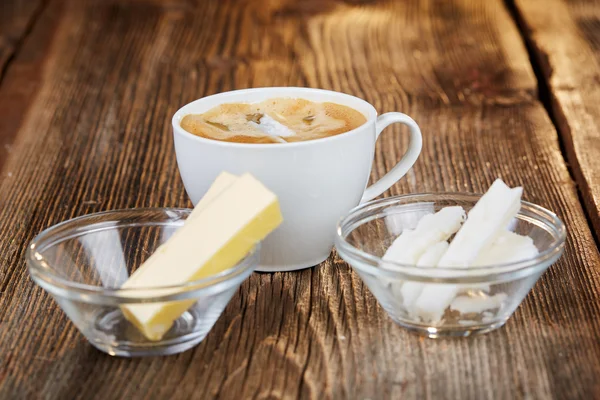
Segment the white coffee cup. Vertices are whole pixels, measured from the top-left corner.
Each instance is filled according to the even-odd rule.
[[[310,88],[276,87],[232,91],[205,97],[187,104],[176,112],[172,119],[176,155],[179,169],[186,191],[195,206],[221,171],[227,171],[234,174],[251,173],[278,196],[285,222],[262,243],[260,271],[290,271],[314,266],[328,258],[332,249],[337,221],[352,208],[381,194],[406,174],[416,161],[422,148],[422,137],[418,125],[405,114],[393,112],[378,116],[374,107],[363,99],[337,92]],[[185,131],[180,125],[182,118],[189,114],[202,113],[220,104],[240,102],[252,103],[280,97],[300,98],[318,102],[331,102],[351,107],[365,115],[368,122],[349,132],[317,140],[278,144],[249,144],[225,142],[203,138]],[[375,143],[381,131],[394,122],[409,126],[410,144],[402,159],[382,178],[367,188],[375,150]]]

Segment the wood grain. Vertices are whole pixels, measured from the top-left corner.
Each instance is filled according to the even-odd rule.
[[[43,6],[43,0],[7,0],[0,3],[0,82],[6,66],[20,46],[24,37],[32,27],[37,16]]]
[[[600,234],[600,160],[598,156],[600,152],[600,113],[597,106],[600,100],[600,31],[599,27],[600,3],[590,1],[550,0],[516,0],[516,6],[541,70],[542,75],[549,87],[551,104],[574,176],[580,189],[589,215],[597,235]]]
[[[12,148],[12,142],[15,136],[40,83],[44,65],[44,60],[47,56],[53,35],[50,33],[57,20],[57,9],[43,13],[45,6],[45,1],[39,0],[5,0],[0,3],[0,108],[2,112],[0,120],[0,169]],[[29,45],[24,47],[23,43],[28,38]]]
[[[26,98],[27,113],[20,125],[0,180],[0,398],[96,399],[189,398],[439,398],[482,399],[544,398],[594,398],[600,396],[600,300],[600,257],[561,152],[556,131],[536,95],[536,81],[518,30],[501,1],[445,1],[211,0],[201,2],[132,0],[51,1],[43,15],[59,15],[58,23],[39,26],[52,41],[36,96]],[[564,257],[545,274],[505,328],[484,336],[462,340],[426,340],[411,334],[392,323],[360,280],[335,254],[319,267],[293,273],[255,274],[245,282],[205,341],[189,352],[164,358],[114,359],[93,349],[45,292],[30,281],[23,257],[26,245],[38,231],[66,219],[91,212],[125,207],[190,205],[176,169],[169,118],[182,104],[206,95],[239,87],[294,85],[329,88],[355,94],[373,103],[380,112],[402,111],[416,118],[425,135],[423,155],[412,171],[387,194],[427,191],[484,191],[498,175],[511,185],[524,184],[527,199],[556,211],[570,229]],[[399,128],[389,128],[379,141],[372,176],[375,180],[395,163],[407,143]],[[38,45],[26,39],[22,51]]]

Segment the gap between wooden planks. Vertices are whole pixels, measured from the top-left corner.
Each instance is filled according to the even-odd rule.
[[[13,140],[26,109],[25,107],[31,102],[30,98],[36,91],[35,85],[41,66],[41,56],[36,58],[24,56],[22,49],[25,39],[30,35],[46,4],[46,0],[5,0],[0,7],[0,94],[0,107],[2,118],[0,118],[0,169],[11,150]],[[36,51],[39,55],[39,50],[45,47],[36,45]],[[44,37],[35,39],[44,42]],[[26,69],[30,70],[27,74],[22,73]],[[15,63],[18,54],[20,62]],[[13,66],[9,72],[9,65]],[[45,40],[49,39],[48,35]]]
[[[600,100],[600,66],[599,62],[600,50],[600,29],[597,22],[600,17],[600,4],[595,2],[567,0],[508,0],[514,4],[523,28],[523,34],[533,50],[534,62],[539,65],[541,75],[549,89],[549,113],[553,114],[566,151],[566,156],[581,193],[587,213],[595,232],[596,244],[600,239],[600,113],[598,107]]]

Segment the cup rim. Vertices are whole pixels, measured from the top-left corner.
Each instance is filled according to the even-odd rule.
[[[545,269],[561,255],[564,249],[567,234],[565,225],[556,214],[541,206],[525,201],[521,201],[521,208],[517,215],[543,224],[552,230],[556,235],[552,244],[533,258],[508,263],[496,264],[485,266],[464,268],[454,267],[425,267],[385,260],[380,257],[364,251],[349,243],[345,238],[357,227],[368,222],[366,213],[394,205],[401,201],[412,200],[434,201],[444,199],[461,199],[465,201],[477,201],[483,194],[476,193],[452,192],[431,192],[394,196],[375,200],[359,205],[339,220],[336,231],[336,248],[343,258],[349,258],[357,263],[348,262],[354,268],[376,276],[384,276],[394,278],[409,276],[423,281],[464,282],[465,278],[477,281],[484,280],[490,276],[500,276],[507,273],[516,274],[536,270],[541,266]],[[428,270],[436,272],[427,274]],[[404,204],[417,204],[418,202]],[[381,265],[388,267],[382,269]]]
[[[260,149],[264,151],[266,149],[279,149],[283,146],[286,148],[293,148],[317,145],[342,140],[347,137],[357,135],[366,125],[375,123],[378,114],[374,106],[365,100],[355,96],[346,93],[330,90],[315,88],[300,87],[288,86],[290,87],[282,86],[278,87],[263,87],[233,90],[214,94],[197,99],[186,104],[181,107],[176,111],[171,119],[174,133],[198,142],[213,145],[230,148],[241,148]],[[342,134],[316,139],[304,141],[283,143],[242,143],[222,141],[204,138],[187,131],[181,127],[180,122],[183,117],[189,113],[184,114],[184,109],[196,102],[209,100],[221,97],[225,97],[261,91],[270,91],[283,92],[290,90],[305,92],[318,92],[350,98],[363,103],[365,107],[369,109],[369,115],[365,115],[367,121],[363,124],[349,131]]]
[[[260,242],[238,263],[232,267],[211,276],[177,285],[128,288],[109,288],[77,282],[57,275],[44,259],[40,252],[57,244],[73,238],[94,232],[86,229],[75,231],[77,224],[88,220],[92,221],[102,217],[115,216],[113,221],[117,221],[126,213],[129,217],[137,215],[147,217],[151,215],[155,217],[170,212],[188,216],[193,210],[186,208],[154,207],[141,208],[119,209],[87,214],[70,219],[48,227],[34,237],[27,249],[26,256],[29,272],[33,280],[45,289],[54,294],[58,294],[64,297],[74,297],[95,302],[107,299],[124,303],[157,302],[165,302],[193,298],[202,292],[230,284],[246,272],[251,273],[257,265],[260,252]],[[101,230],[108,230],[123,227],[154,225],[151,222],[140,222],[110,227]],[[66,228],[67,230],[57,237],[57,232]],[[71,229],[68,225],[75,225]]]

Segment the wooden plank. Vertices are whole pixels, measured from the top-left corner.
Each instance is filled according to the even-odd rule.
[[[263,398],[539,398],[593,398],[599,395],[600,347],[597,334],[600,328],[600,258],[563,159],[552,124],[535,97],[536,83],[518,32],[501,1],[344,2],[340,1],[206,1],[196,8],[186,1],[72,1],[65,6],[56,30],[49,30],[53,43],[39,89],[20,128],[0,179],[0,238],[0,285],[0,398]],[[420,339],[393,324],[355,274],[335,255],[319,267],[295,273],[255,274],[245,282],[205,341],[192,350],[176,356],[151,359],[114,359],[91,348],[50,298],[28,278],[23,257],[26,245],[39,230],[69,218],[91,212],[124,207],[189,205],[177,172],[171,137],[170,116],[182,104],[205,95],[234,88],[269,85],[302,85],[330,88],[356,94],[372,102],[382,112],[397,110],[410,114],[421,124],[425,137],[423,156],[409,175],[391,190],[392,194],[437,190],[483,191],[499,175],[511,185],[524,184],[527,199],[555,210],[570,226],[566,255],[546,273],[505,328],[485,336],[464,340],[437,341]],[[406,142],[395,127],[381,136],[372,178],[377,178],[396,161]]]
[[[516,5],[528,39],[539,63],[543,76],[549,87],[552,107],[573,173],[583,197],[588,213],[597,235],[600,233],[600,158],[600,112],[597,107],[600,101],[600,89],[597,85],[600,81],[600,29],[598,23],[600,16],[600,4],[594,2],[563,0],[517,0]]]
[[[56,22],[56,10],[42,13],[45,8],[45,2],[40,0],[7,0],[0,3],[0,144],[0,169],[12,148],[12,141],[37,90],[43,73],[44,60],[48,53],[51,42],[53,28]],[[28,46],[22,46],[27,40]]]
[[[43,0],[4,0],[0,6],[0,82],[8,61],[13,57],[21,42],[32,26],[43,5]]]

